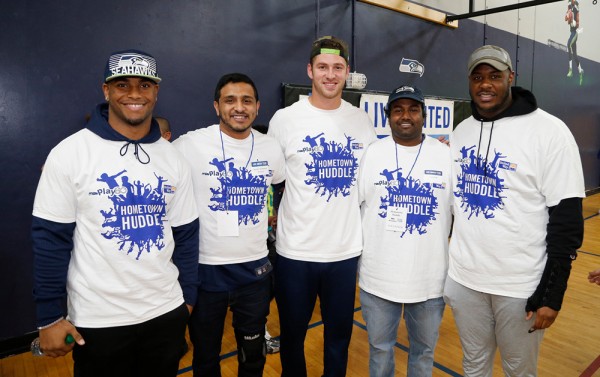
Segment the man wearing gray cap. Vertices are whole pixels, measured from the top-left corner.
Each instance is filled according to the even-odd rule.
[[[514,76],[510,56],[503,48],[487,45],[475,50],[469,58],[467,68],[472,111],[473,115],[458,125],[451,137],[455,221],[449,251],[449,270],[444,293],[445,301],[452,309],[459,332],[464,355],[463,364],[465,376],[492,376],[495,351],[499,348],[505,374],[512,376],[537,376],[537,358],[544,331],[555,321],[562,304],[572,263],[583,237],[582,199],[584,195],[583,175],[578,148],[568,127],[557,118],[538,108],[534,95],[526,89],[511,86]]]
[[[390,124],[391,136],[371,144],[363,156],[358,182],[359,199],[362,217],[363,251],[359,266],[360,297],[363,316],[366,322],[370,348],[369,369],[371,377],[393,377],[395,372],[394,351],[400,319],[404,316],[409,342],[407,377],[432,376],[433,358],[445,305],[442,296],[448,261],[448,239],[451,223],[452,190],[451,185],[451,160],[448,146],[422,133],[426,112],[424,97],[418,88],[406,85],[398,88],[390,94],[385,110]]]
[[[178,371],[180,352],[188,317],[196,300],[199,225],[189,167],[169,142],[162,138],[159,126],[152,114],[157,99],[159,78],[155,58],[141,51],[128,50],[113,53],[107,62],[102,87],[106,102],[97,106],[85,128],[62,141],[49,153],[38,185],[33,210],[32,234],[34,261],[34,289],[41,351],[49,357],[62,356],[73,350],[74,375],[78,377],[135,376],[175,376]],[[67,311],[63,310],[64,297],[68,297]]]

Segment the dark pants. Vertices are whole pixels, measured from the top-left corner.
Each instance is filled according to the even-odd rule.
[[[268,258],[270,262],[273,267],[273,271],[276,267],[277,259],[278,255],[276,251],[275,244],[275,240],[270,241],[269,239],[267,240]],[[271,281],[272,285],[271,290],[271,299],[273,299],[275,294],[275,274],[271,272],[270,277],[271,275]]]
[[[75,346],[73,353],[75,377],[133,377],[137,376],[144,377],[161,377],[176,376],[178,372],[182,340],[185,336],[185,329],[189,314],[186,304],[181,306],[165,314],[151,320],[136,325],[102,328],[77,328],[86,342],[84,346]]]
[[[577,43],[578,35],[577,31],[572,31],[569,37],[567,45],[568,48],[569,60],[573,60],[575,64],[575,67],[579,68],[579,60],[577,52]]]
[[[233,324],[238,350],[238,377],[258,377],[262,375],[266,359],[265,330],[266,319],[269,313],[269,307],[271,291],[271,279],[267,277],[259,281],[233,291],[225,292],[214,292],[199,290],[197,303],[189,321],[190,338],[194,346],[193,359],[193,368],[194,376],[209,377],[221,377],[220,366],[220,352],[225,320],[228,307],[233,312]]]
[[[281,333],[280,337],[282,372],[282,377],[305,377],[307,373],[304,351],[304,343],[310,319],[318,296],[320,300],[320,306],[324,328],[324,377],[345,377],[348,358],[348,349],[352,333],[358,257],[337,262],[325,263],[299,261],[279,256],[275,271],[277,284],[276,297],[279,312]]]

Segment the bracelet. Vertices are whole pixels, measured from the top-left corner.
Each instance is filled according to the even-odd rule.
[[[42,326],[36,328],[39,330],[41,330],[46,329],[64,320],[64,318],[62,315],[61,317],[54,321],[49,324]]]

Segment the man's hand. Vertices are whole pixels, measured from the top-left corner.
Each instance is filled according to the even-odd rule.
[[[268,225],[270,226],[274,229],[276,229],[277,225],[277,215],[273,215],[268,217]]]
[[[440,141],[440,142],[449,146],[450,146],[450,142],[448,138],[447,140],[443,135],[438,137],[438,141]]]
[[[63,356],[70,352],[76,343],[82,347],[85,343],[83,337],[69,321],[64,319],[59,322],[47,328],[39,330],[40,342],[40,347],[44,355],[55,358],[56,357]],[[74,338],[75,343],[67,343],[66,339],[69,334]]]
[[[598,285],[600,285],[600,269],[596,269],[596,270],[589,272],[588,276],[588,280],[590,283],[594,283]]]
[[[536,330],[546,329],[552,325],[557,317],[559,312],[552,309],[545,306],[537,309],[535,322],[529,331],[530,333]],[[526,315],[526,320],[530,320],[535,312],[529,311]]]

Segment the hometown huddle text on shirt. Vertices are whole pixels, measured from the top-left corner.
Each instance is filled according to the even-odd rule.
[[[60,223],[77,223],[73,237],[74,245],[70,262],[67,282],[69,319],[74,325],[84,327],[109,327],[136,324],[156,317],[176,308],[183,303],[182,290],[177,280],[178,270],[170,261],[174,250],[174,242],[171,228],[189,223],[198,217],[195,209],[191,178],[189,168],[180,155],[166,140],[161,139],[142,147],[152,160],[144,165],[131,153],[119,155],[124,142],[103,139],[88,129],[84,129],[65,139],[51,151],[45,164],[36,195],[33,216]]]
[[[245,139],[241,140],[230,137],[224,133],[220,134],[219,124],[189,132],[174,141],[175,147],[186,157],[187,161],[194,161],[192,172],[200,222],[200,248],[199,263],[213,265],[241,263],[258,260],[267,256],[268,252],[266,244],[268,224],[267,193],[271,184],[281,183],[285,177],[284,160],[276,142],[272,138],[255,131]],[[223,237],[218,234],[217,214],[224,211],[237,211],[238,215],[239,237]],[[223,145],[220,141],[222,136]]]
[[[334,110],[321,110],[311,105],[308,99],[302,99],[289,107],[279,110],[273,117],[269,125],[269,134],[279,142],[286,159],[286,188],[279,210],[276,248],[279,254],[291,259],[321,262],[332,262],[348,259],[359,255],[362,249],[360,213],[356,188],[359,162],[367,146],[377,138],[367,114],[343,100],[339,108]]]

